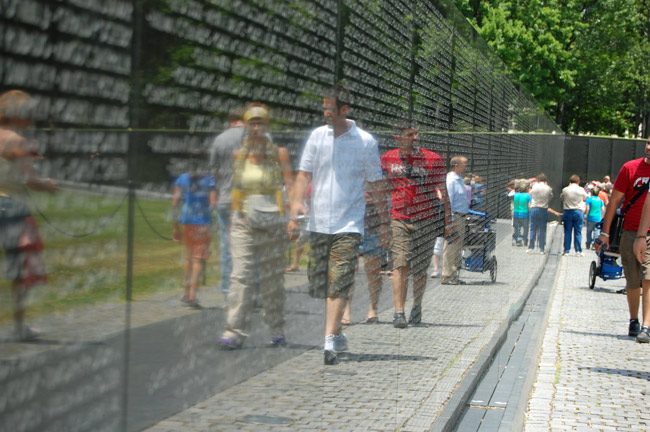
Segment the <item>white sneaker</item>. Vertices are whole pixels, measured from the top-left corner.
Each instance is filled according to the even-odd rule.
[[[348,343],[347,338],[344,333],[341,332],[339,335],[335,335],[334,338],[334,347],[333,351],[334,351],[338,353],[343,352],[348,350]]]
[[[579,252],[575,254],[577,255],[575,256],[579,257],[583,257],[585,256],[583,252]]]
[[[440,277],[440,273],[439,271],[435,271],[431,273],[431,278],[436,278]]]
[[[15,337],[17,341],[26,342],[34,341],[39,339],[41,333],[37,330],[28,326],[24,326],[21,328],[15,330]]]
[[[339,335],[330,335],[326,336],[325,340],[324,349],[326,351],[332,351],[336,353],[342,352],[348,350],[348,346],[347,339],[344,333],[340,333]]]
[[[532,249],[527,249],[526,252],[527,254],[531,254],[535,251]]]

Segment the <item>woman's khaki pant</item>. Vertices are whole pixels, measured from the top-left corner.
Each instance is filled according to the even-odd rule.
[[[286,254],[287,240],[284,225],[270,230],[263,230],[252,228],[245,217],[233,213],[231,229],[231,250],[233,266],[228,303],[227,324],[224,337],[246,338],[250,323],[250,315],[255,306],[255,295],[259,284],[259,293],[264,311],[263,318],[274,336],[283,335],[285,294],[284,283],[284,270],[286,262]]]
[[[444,245],[443,258],[443,266],[441,278],[442,282],[454,281],[458,279],[461,266],[461,256],[464,243],[467,223],[464,216],[459,215],[454,218],[452,225],[453,237],[452,241],[446,240]]]

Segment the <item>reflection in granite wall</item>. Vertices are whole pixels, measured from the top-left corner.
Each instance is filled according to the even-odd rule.
[[[528,96],[508,80],[503,67],[447,2],[383,1],[341,1],[333,0],[274,2],[229,1],[225,2],[154,0],[133,2],[5,0],[2,12],[2,52],[0,71],[2,88],[23,88],[38,98],[39,143],[49,156],[42,166],[45,173],[77,182],[124,184],[127,178],[126,148],[132,144],[139,169],[130,174],[141,186],[165,190],[189,157],[201,158],[210,138],[223,128],[228,111],[253,99],[264,101],[272,108],[274,133],[289,145],[295,158],[309,128],[320,123],[320,94],[336,79],[347,83],[355,95],[354,117],[377,136],[389,138],[392,126],[401,119],[413,119],[421,125],[423,143],[446,154],[460,152],[474,155],[471,169],[491,179],[490,184],[500,188],[507,177],[526,175],[542,161],[535,136],[514,139],[504,132],[561,132]],[[504,144],[511,158],[505,165],[487,156]],[[129,137],[129,130],[147,129],[146,136]]]
[[[169,202],[127,201],[126,187],[169,194],[174,178],[197,162],[206,165],[209,142],[225,128],[227,112],[255,99],[271,107],[271,134],[275,141],[288,147],[295,166],[308,131],[322,123],[321,92],[341,80],[353,91],[352,118],[379,138],[382,150],[394,147],[395,124],[405,120],[418,122],[421,145],[439,152],[447,161],[454,153],[469,156],[471,172],[481,175],[487,184],[487,210],[494,215],[507,216],[510,208],[504,193],[507,180],[546,171],[554,188],[559,187],[564,153],[562,132],[525,92],[512,84],[502,66],[448,0],[110,0],[0,0],[0,92],[19,87],[35,98],[34,127],[24,131],[44,157],[34,163],[39,172],[65,186],[58,196],[32,199],[32,210],[41,224],[50,276],[49,288],[34,290],[30,314],[49,331],[39,344],[18,344],[11,337],[11,309],[0,309],[0,389],[0,431],[87,430],[139,430],[291,356],[285,352],[271,354],[247,370],[234,361],[218,372],[209,369],[224,358],[206,348],[205,340],[218,333],[210,314],[191,320],[167,307],[171,297],[155,297],[179,290],[179,247],[171,242]],[[313,321],[306,325],[296,317],[295,324],[318,332],[321,309],[311,305],[303,313]],[[135,309],[124,308],[125,284],[132,287]],[[216,284],[215,266],[210,262],[206,284]],[[222,313],[223,300],[208,313]],[[141,306],[153,296],[155,307]],[[165,322],[165,337],[156,331]],[[11,303],[8,288],[2,300]],[[305,338],[304,347],[316,339]]]

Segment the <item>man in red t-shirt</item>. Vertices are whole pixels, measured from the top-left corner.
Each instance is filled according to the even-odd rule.
[[[404,125],[399,128],[399,134],[394,137],[399,147],[385,153],[381,159],[381,165],[386,175],[390,186],[392,203],[391,219],[393,270],[392,274],[393,290],[394,316],[393,325],[397,328],[404,328],[408,325],[404,314],[409,270],[412,274],[413,294],[413,304],[409,320],[411,324],[421,323],[421,304],[426,283],[426,271],[431,258],[436,237],[441,236],[444,229],[444,206],[446,202],[445,180],[446,170],[443,160],[437,153],[415,146],[418,136],[418,129],[410,125]]]
[[[628,208],[625,215],[619,249],[626,279],[626,291],[630,317],[628,336],[637,337],[638,342],[650,342],[650,334],[641,332],[641,326],[638,319],[638,315],[640,300],[640,289],[643,285],[644,303],[644,326],[650,326],[650,279],[650,261],[647,257],[644,265],[637,261],[633,250],[636,234],[639,227],[642,212],[647,194],[648,183],[650,179],[650,139],[645,146],[645,157],[626,162],[621,168],[614,184],[611,196],[607,206],[600,238],[594,242],[597,252],[602,247],[608,248],[610,240],[609,236],[611,224],[616,211],[622,203],[624,209]],[[646,279],[641,280],[641,273],[644,268]],[[637,197],[632,206],[628,204]]]

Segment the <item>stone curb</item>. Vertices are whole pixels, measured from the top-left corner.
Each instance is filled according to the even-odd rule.
[[[545,255],[543,264],[538,270],[518,302],[514,304],[510,311],[507,319],[503,321],[487,345],[483,348],[476,361],[467,372],[465,376],[431,427],[431,432],[445,432],[452,431],[460,419],[466,405],[490,366],[496,354],[506,340],[507,333],[513,323],[522,313],[527,301],[538,282],[549,258],[550,252],[554,244],[557,227],[556,224],[551,234],[551,242],[546,246],[549,253]]]

